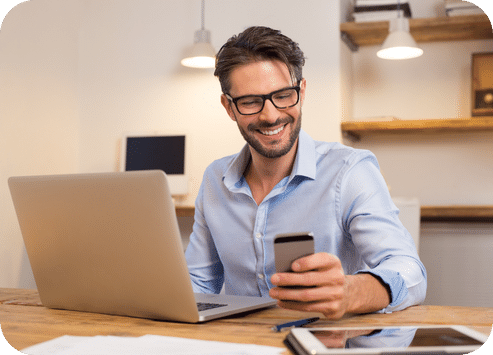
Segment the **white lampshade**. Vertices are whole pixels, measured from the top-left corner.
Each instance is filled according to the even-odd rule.
[[[194,44],[192,48],[186,58],[182,59],[181,64],[188,67],[199,68],[213,68],[215,65],[215,51],[210,41],[210,31],[202,29],[195,32]]]
[[[403,17],[399,17],[390,21],[389,30],[389,34],[382,46],[382,49],[377,52],[377,56],[381,58],[394,60],[415,58],[420,56],[423,54],[423,50],[419,48],[409,31],[409,20]]]
[[[213,68],[215,65],[215,55],[216,53],[211,43],[210,37],[210,31],[206,30],[204,26],[205,18],[205,0],[202,0],[201,17],[201,29],[196,31],[194,35],[194,45],[185,58],[181,60],[181,65],[194,68]]]

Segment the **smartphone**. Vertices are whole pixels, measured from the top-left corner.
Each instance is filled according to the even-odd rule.
[[[284,272],[292,272],[291,265],[294,261],[300,258],[314,253],[314,239],[312,233],[292,233],[288,234],[279,234],[275,236],[274,243],[275,265],[277,273]]]

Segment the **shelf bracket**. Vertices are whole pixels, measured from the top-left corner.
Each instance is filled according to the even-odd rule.
[[[351,131],[342,131],[342,137],[350,140],[354,142],[358,142],[361,140],[361,136]]]
[[[359,50],[359,46],[353,41],[351,37],[347,32],[341,31],[341,39],[348,47],[352,52],[356,52]]]

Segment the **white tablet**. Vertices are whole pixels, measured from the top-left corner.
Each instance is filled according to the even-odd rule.
[[[487,340],[488,336],[463,326],[420,326],[412,327],[407,326],[403,327],[361,327],[327,328],[293,328],[284,341],[296,354],[322,355],[335,354],[343,355],[356,354],[364,354],[368,355],[379,354],[383,355],[398,354],[452,354],[456,355],[469,353],[479,348]]]

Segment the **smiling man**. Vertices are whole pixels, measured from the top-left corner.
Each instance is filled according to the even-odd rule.
[[[217,55],[215,75],[219,78],[222,91],[221,102],[230,118],[236,123],[247,144],[238,154],[217,160],[207,168],[196,202],[195,222],[186,255],[195,292],[219,293],[224,284],[226,294],[272,297],[279,300],[279,306],[295,310],[321,312],[329,319],[338,319],[348,313],[389,312],[423,302],[426,291],[426,271],[418,256],[411,236],[398,219],[398,211],[392,201],[374,155],[368,151],[349,148],[340,144],[314,141],[301,127],[302,108],[307,84],[301,73],[305,58],[298,45],[278,31],[265,27],[252,27],[228,40]],[[316,253],[298,260],[292,264],[293,273],[275,273],[273,240],[278,233],[313,232]]]

